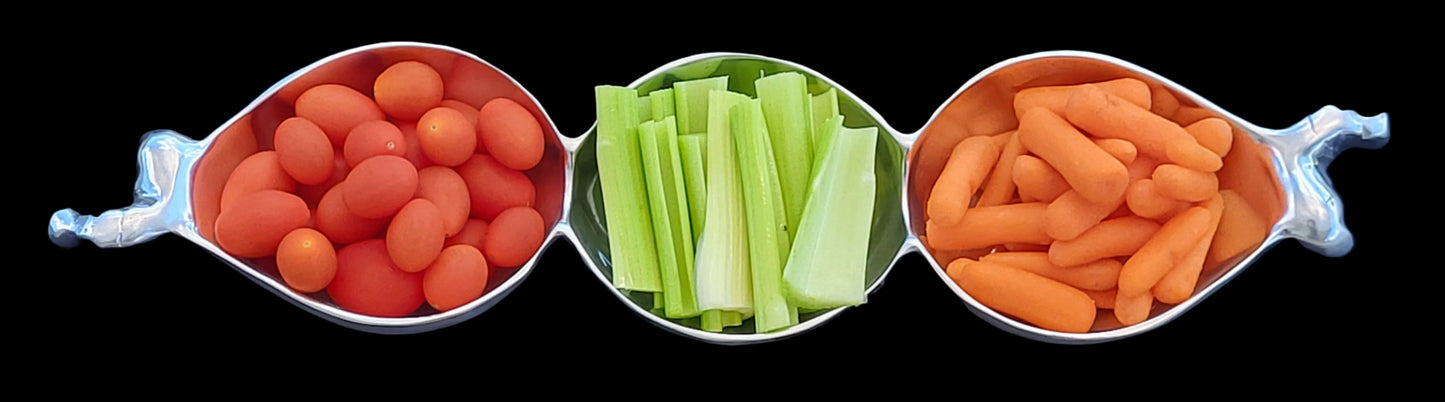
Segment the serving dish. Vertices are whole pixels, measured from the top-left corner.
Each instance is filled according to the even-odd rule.
[[[1354,242],[1342,219],[1342,203],[1324,170],[1339,152],[1352,147],[1377,148],[1389,141],[1388,115],[1368,117],[1329,106],[1286,129],[1267,129],[1251,124],[1183,87],[1140,66],[1102,54],[1054,50],[1008,59],[978,73],[941,105],[917,133],[900,133],[862,99],[816,70],[782,59],[743,53],[706,53],[685,57],[659,67],[628,84],[643,93],[682,80],[728,75],[731,90],[752,95],[751,82],[762,75],[794,70],[806,76],[810,94],[835,89],[848,127],[877,126],[877,187],[865,280],[869,294],[876,290],[903,256],[918,251],[936,273],[974,314],[1005,331],[1044,342],[1070,344],[1100,343],[1130,337],[1160,327],[1192,308],[1245,269],[1263,253],[1285,239],[1295,239],[1325,256],[1345,255]],[[1172,92],[1182,105],[1228,120],[1239,137],[1251,139],[1250,146],[1237,147],[1256,158],[1269,178],[1251,198],[1275,223],[1261,245],[1201,278],[1193,296],[1179,305],[1157,306],[1145,322],[1123,328],[1102,318],[1089,333],[1077,334],[1043,330],[987,308],[959,288],[943,271],[952,256],[925,247],[922,217],[926,194],[941,167],[938,159],[963,137],[1001,132],[1013,110],[1004,101],[1021,87],[1080,83],[1131,76]],[[390,60],[419,59],[450,71],[466,70],[489,77],[467,90],[477,97],[508,96],[522,103],[542,124],[547,145],[542,163],[527,174],[537,186],[537,207],[548,227],[542,249],[561,238],[571,243],[602,286],[642,319],[668,331],[703,342],[733,345],[774,341],[802,334],[840,315],[849,307],[802,313],[799,324],[780,331],[756,334],[749,323],[719,332],[701,331],[695,321],[668,319],[652,312],[652,297],[613,288],[602,196],[597,181],[594,126],[575,138],[559,134],[541,104],[522,85],[474,54],[450,47],[416,42],[385,42],[346,50],[313,63],[280,80],[219,128],[198,141],[166,129],[145,134],[139,153],[135,200],[131,206],[88,217],[68,209],[56,212],[49,221],[49,239],[65,248],[87,239],[100,247],[128,247],[170,232],[193,242],[262,287],[306,311],[349,328],[376,333],[415,333],[440,329],[483,313],[514,289],[536,267],[541,249],[523,266],[495,274],[484,296],[452,311],[437,312],[425,307],[412,315],[398,318],[375,317],[342,310],[322,294],[299,294],[284,285],[272,264],[229,256],[207,235],[204,222],[214,221],[219,190],[215,177],[230,170],[207,168],[208,155],[224,155],[230,136],[257,135],[262,121],[279,120],[298,90],[317,83],[359,81],[353,74],[374,74]]]

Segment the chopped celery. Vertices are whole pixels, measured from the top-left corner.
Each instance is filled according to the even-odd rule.
[[[638,98],[635,89],[613,86],[597,86],[595,90],[597,105],[596,151],[599,179],[603,194],[613,285],[620,289],[653,292],[662,290],[651,220],[648,210],[647,195],[637,132]]]
[[[815,154],[815,159],[814,168],[818,167],[816,161],[821,158],[816,155],[825,149],[822,144],[821,136],[823,133],[820,128],[826,121],[834,116],[840,115],[836,88],[832,88],[820,94],[813,95],[811,100],[812,106],[813,138],[812,136]]]
[[[815,144],[816,151],[812,169],[813,175],[813,181],[816,181],[823,166],[827,152],[830,150],[831,141],[840,131],[845,130],[843,126],[845,118],[841,115],[833,115],[816,128],[818,143]],[[810,181],[809,194],[810,200],[812,196],[812,185]]]
[[[651,100],[650,96],[643,95],[637,98],[636,112],[637,118],[635,125],[652,119],[651,117],[652,113]]]
[[[675,130],[675,118],[669,117],[658,121],[647,121],[638,126],[644,174],[646,179],[648,201],[651,211],[652,224],[659,258],[659,267],[662,281],[665,316],[669,318],[685,318],[699,315],[694,290],[693,265],[694,259],[690,223]]]
[[[656,90],[650,93],[649,97],[654,99],[651,103],[651,119],[660,123],[664,118],[676,115],[675,110],[673,90],[669,88]]]
[[[735,104],[749,100],[748,96],[723,90],[716,90],[708,92],[707,147],[707,205],[702,236],[698,240],[696,259],[697,293],[700,309],[715,310],[750,312],[753,307],[752,285],[742,187],[730,127],[729,111]]]
[[[713,332],[720,332],[724,327],[724,323],[722,317],[723,310],[707,310],[702,312],[701,316],[701,329]]]
[[[806,77],[796,72],[784,72],[756,79],[755,84],[775,160],[778,183],[782,198],[788,232],[791,239],[803,212],[809,183],[812,178],[811,169],[813,164],[812,127],[812,97],[807,93]]]
[[[726,327],[739,326],[745,318],[742,313],[735,311],[713,310],[707,310],[702,313],[701,318],[701,326],[703,330],[715,332],[720,332]]]
[[[743,313],[732,311],[723,311],[721,317],[722,322],[724,327],[728,327],[741,325],[742,322],[745,318]]]
[[[704,132],[709,129],[708,123],[709,111],[709,92],[713,90],[728,90],[728,76],[720,76],[709,78],[675,82],[673,85],[676,116],[678,116],[677,125],[679,134],[690,134]]]
[[[688,209],[692,231],[692,241],[696,244],[704,227],[707,192],[705,174],[706,169],[705,146],[705,135],[700,133],[678,136],[678,144],[682,166],[682,172],[687,193]]]
[[[875,196],[874,162],[878,134],[876,126],[862,129],[841,129],[830,142],[821,170],[812,184],[812,189],[797,236],[783,272],[783,280],[789,303],[801,308],[822,309],[863,303],[865,295],[865,267]],[[841,117],[834,117],[828,124],[836,120],[841,126]]]
[[[736,104],[730,112],[732,134],[737,154],[737,163],[742,186],[744,212],[749,242],[749,255],[751,263],[754,304],[754,325],[758,333],[770,332],[796,324],[798,320],[796,309],[788,304],[782,283],[783,265],[788,255],[788,236],[785,219],[779,219],[783,207],[779,191],[779,180],[773,156],[761,100],[748,100]]]

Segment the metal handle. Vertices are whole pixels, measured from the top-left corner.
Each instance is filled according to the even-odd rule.
[[[134,202],[131,206],[104,212],[97,216],[82,215],[68,208],[55,212],[49,222],[49,237],[54,244],[66,248],[76,247],[82,239],[89,240],[99,247],[105,248],[126,247],[148,241],[160,235],[174,230],[184,224],[189,214],[189,174],[204,148],[202,143],[190,139],[170,130],[156,130],[145,134],[138,155],[138,176],[135,187]]]
[[[1364,117],[1353,111],[1343,111],[1333,106],[1327,106],[1287,129],[1264,133],[1263,140],[1277,151],[1283,171],[1279,177],[1291,203],[1280,223],[1282,236],[1298,239],[1305,247],[1326,256],[1337,257],[1347,254],[1354,245],[1353,237],[1343,221],[1343,205],[1326,172],[1329,164],[1344,150],[1354,148],[1378,149],[1386,144],[1389,138],[1388,114],[1384,113],[1370,117]]]

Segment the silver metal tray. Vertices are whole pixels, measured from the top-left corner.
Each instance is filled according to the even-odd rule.
[[[732,82],[750,82],[760,74],[795,70],[807,76],[810,93],[837,88],[841,109],[850,125],[879,127],[877,176],[879,185],[866,272],[867,292],[877,290],[901,256],[919,251],[938,275],[977,316],[1000,328],[1023,337],[1051,343],[1082,344],[1117,340],[1152,330],[1183,314],[1248,267],[1257,257],[1284,239],[1293,238],[1327,257],[1348,253],[1354,242],[1341,217],[1342,204],[1324,172],[1329,162],[1344,149],[1355,147],[1379,148],[1389,140],[1388,115],[1367,117],[1328,106],[1291,127],[1275,130],[1258,127],[1233,115],[1187,89],[1141,67],[1104,55],[1084,52],[1062,51],[1037,53],[1006,60],[980,72],[961,87],[917,133],[900,133],[889,125],[878,113],[836,82],[807,67],[780,59],[740,53],[708,53],[686,57],[659,67],[628,85],[646,91],[681,80],[721,75],[733,76]],[[543,248],[563,237],[575,246],[602,286],[612,290],[617,299],[646,321],[679,335],[715,344],[747,344],[777,340],[807,332],[846,311],[847,307],[803,314],[798,325],[772,333],[754,334],[749,323],[717,333],[700,330],[694,322],[666,319],[651,312],[651,294],[635,295],[613,288],[601,194],[597,184],[592,128],[575,139],[558,134],[545,110],[522,85],[477,56],[450,47],[414,42],[386,42],[355,48],[324,58],[282,79],[204,139],[193,140],[171,131],[154,131],[145,136],[138,157],[139,172],[133,205],[91,217],[66,209],[53,214],[48,235],[57,246],[74,247],[84,238],[101,247],[128,247],[170,232],[192,241],[269,291],[320,317],[354,329],[379,333],[415,333],[439,329],[481,314],[514,289],[534,268]],[[1102,78],[1133,77],[1170,89],[1184,103],[1192,104],[1224,119],[1267,148],[1285,199],[1282,214],[1262,244],[1229,266],[1201,278],[1193,296],[1177,306],[1156,306],[1149,319],[1133,326],[1112,328],[1096,325],[1096,331],[1080,334],[1042,330],[987,308],[961,290],[944,273],[941,262],[920,242],[922,211],[915,184],[920,148],[949,147],[953,144],[928,140],[930,129],[952,105],[1000,95],[988,86],[993,80],[1058,81],[1048,74],[1082,68]],[[271,266],[229,256],[198,231],[194,194],[197,164],[223,133],[281,97],[291,84],[302,85],[329,70],[399,55],[448,58],[491,73],[539,118],[547,135],[547,150],[541,165],[528,173],[538,185],[538,208],[549,225],[547,241],[527,263],[493,284],[481,298],[456,309],[438,313],[425,308],[406,318],[375,317],[342,310],[322,294],[301,294],[288,289]],[[1021,80],[1021,72],[1043,71]],[[751,86],[731,89],[751,94]]]

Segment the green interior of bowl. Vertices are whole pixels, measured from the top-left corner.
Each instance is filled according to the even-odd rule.
[[[839,106],[847,127],[879,126],[875,170],[877,187],[867,257],[865,285],[870,293],[876,286],[907,237],[901,207],[901,194],[904,150],[869,111],[848,93],[839,90]],[[569,218],[584,255],[611,285],[612,269],[603,195],[599,184],[595,148],[595,126],[584,137],[575,157],[573,203]],[[818,94],[833,88],[833,84],[811,72],[786,62],[749,56],[725,55],[696,60],[653,74],[635,87],[642,95],[679,81],[729,75],[729,90],[755,97],[754,81],[761,76],[796,70],[807,77],[809,94]],[[645,311],[653,311],[653,294],[613,289]],[[755,332],[751,320],[747,320],[740,326],[726,328],[723,333],[750,334]],[[686,327],[700,329],[699,318],[667,320]],[[800,322],[812,320],[828,310],[800,312]]]

